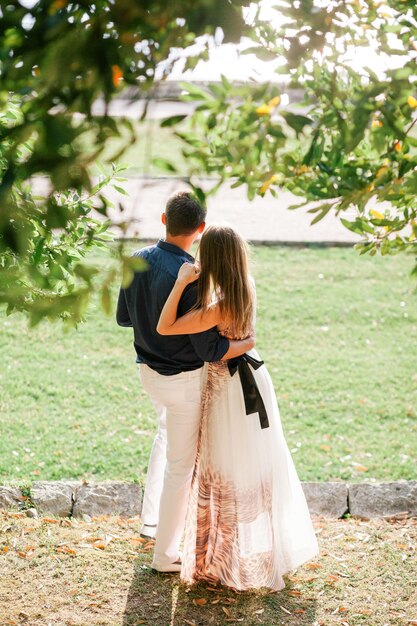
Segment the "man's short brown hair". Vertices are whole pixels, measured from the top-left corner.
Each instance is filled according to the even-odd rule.
[[[197,199],[192,192],[181,191],[173,194],[168,200],[165,211],[167,233],[174,236],[187,235],[191,234],[196,231],[201,224],[205,221],[207,209]]]

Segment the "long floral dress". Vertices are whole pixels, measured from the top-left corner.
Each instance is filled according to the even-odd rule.
[[[203,580],[213,584],[219,583],[240,590],[266,587],[276,591],[286,586],[282,576],[318,554],[318,545],[303,491],[284,436],[277,402],[272,382],[266,367],[260,360],[256,350],[251,350],[248,354],[232,363],[222,361],[209,364],[204,394],[197,455],[186,522],[181,577],[187,584]],[[257,389],[259,410],[250,414],[250,395],[254,393],[254,382]],[[252,379],[252,389],[248,389],[248,377]]]

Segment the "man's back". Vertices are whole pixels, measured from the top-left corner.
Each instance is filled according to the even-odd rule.
[[[135,273],[134,279],[129,287],[120,291],[117,309],[117,323],[122,326],[134,326],[134,345],[136,350],[138,363],[144,363],[163,375],[173,375],[183,371],[190,371],[201,367],[204,361],[216,361],[221,359],[228,350],[229,344],[227,340],[219,335],[215,329],[193,335],[160,336],[156,330],[160,313],[175,282],[179,269],[184,262],[194,262],[193,257],[176,245],[160,240],[157,244],[138,250],[135,255],[145,260],[147,267],[144,271]],[[182,315],[196,303],[196,287],[193,283],[184,293],[179,306],[179,315]]]

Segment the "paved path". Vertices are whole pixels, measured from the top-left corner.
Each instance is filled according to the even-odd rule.
[[[252,202],[247,199],[244,186],[232,190],[227,182],[214,197],[209,196],[207,223],[226,222],[237,228],[245,238],[253,242],[292,244],[319,243],[330,245],[350,245],[359,240],[358,236],[345,228],[337,217],[330,213],[322,220],[313,226],[309,225],[314,215],[308,213],[306,208],[288,210],[289,206],[300,203],[302,199],[284,191],[275,199],[269,193],[263,198],[257,197]],[[128,222],[129,226],[124,233],[124,237],[151,240],[164,236],[164,228],[160,219],[168,198],[174,191],[190,188],[179,178],[148,178],[136,176],[128,178],[122,185],[129,195],[125,197],[111,188],[105,190],[105,195],[118,207],[108,213],[114,224],[113,231],[117,237],[122,235],[122,230],[116,225],[122,221]],[[39,177],[34,180],[33,186],[35,193],[47,193],[46,179]],[[214,180],[203,179],[198,182],[204,188],[208,189],[214,185]],[[353,212],[345,211],[344,218],[353,217]],[[120,203],[124,209],[120,211]]]
[[[232,190],[229,184],[225,184],[214,197],[209,197],[207,223],[225,221],[238,228],[242,235],[253,242],[286,243],[292,244],[309,242],[342,245],[350,245],[358,240],[358,236],[346,229],[334,215],[329,214],[321,221],[315,225],[310,225],[313,215],[306,212],[305,208],[294,210],[288,210],[288,206],[302,201],[288,192],[282,192],[277,199],[269,194],[263,198],[258,197],[251,202],[247,199],[244,186]],[[145,178],[135,177],[122,184],[129,193],[129,198],[112,191],[107,194],[116,203],[121,201],[125,209],[122,214],[118,209],[112,212],[111,217],[116,222],[122,219],[132,221],[125,236],[146,239],[154,239],[164,234],[164,229],[160,221],[160,217],[170,194],[177,190],[187,189],[187,185],[180,180],[173,178]],[[210,188],[214,182],[206,179],[201,181],[202,188]],[[344,214],[349,218],[349,213]]]
[[[226,221],[239,229],[246,238],[255,242],[282,243],[319,243],[341,245],[350,245],[359,240],[358,236],[347,230],[332,213],[314,226],[309,225],[314,215],[307,213],[306,208],[290,211],[286,208],[302,201],[288,192],[282,192],[277,199],[268,194],[263,198],[257,197],[252,203],[247,199],[245,187],[231,189],[229,184],[225,184],[215,196],[208,199],[208,222]],[[105,193],[117,204],[121,201],[125,209],[122,214],[116,209],[111,216],[115,222],[122,220],[130,220],[131,224],[124,235],[128,237],[138,237],[142,239],[154,239],[164,234],[164,229],[159,218],[171,193],[188,187],[180,180],[173,178],[146,178],[138,176],[130,178],[124,185],[129,194],[128,198],[111,191]],[[181,113],[190,114],[197,103],[173,101],[163,101],[155,99],[150,102],[147,114],[148,118],[158,119]],[[139,99],[119,99],[110,102],[110,114],[117,116],[122,115],[136,119],[143,113],[144,101]],[[104,104],[98,100],[95,104],[94,112],[99,115],[104,112]],[[214,183],[207,179],[200,181],[202,188],[210,188]],[[352,213],[346,212],[343,216],[348,218]],[[115,228],[115,233],[120,234],[120,229]]]
[[[287,192],[282,192],[277,199],[268,194],[263,198],[258,197],[251,202],[247,198],[244,186],[232,190],[229,184],[225,184],[214,197],[208,199],[208,223],[212,222],[225,221],[238,228],[245,238],[254,242],[299,244],[308,243],[323,243],[329,245],[350,245],[359,240],[358,236],[347,230],[333,214],[328,214],[324,219],[314,226],[309,225],[314,215],[307,213],[307,208],[288,211],[288,206],[300,203],[302,199]],[[115,223],[125,220],[131,222],[124,236],[152,240],[164,235],[164,229],[160,221],[160,217],[170,194],[179,189],[187,189],[187,185],[175,178],[148,178],[138,176],[129,178],[123,186],[129,193],[128,197],[122,196],[112,190],[106,190],[106,194],[117,206],[122,203],[125,211],[115,210],[110,214]],[[197,103],[173,101],[152,100],[147,111],[147,118],[160,119],[179,113],[190,114]],[[136,119],[140,117],[144,108],[144,101],[139,99],[119,99],[110,102],[109,114],[116,116],[122,115]],[[45,192],[45,179],[37,178],[34,185],[37,191]],[[96,101],[93,112],[99,115],[104,113],[104,102]],[[214,184],[214,180],[202,179],[199,185],[208,189]],[[115,226],[114,233],[120,235],[121,231]],[[344,217],[349,218],[352,213],[345,212]]]

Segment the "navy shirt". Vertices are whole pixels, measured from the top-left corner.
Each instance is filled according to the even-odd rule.
[[[197,334],[185,335],[161,336],[156,330],[161,311],[175,283],[179,269],[184,262],[194,262],[193,257],[177,246],[161,240],[156,244],[139,250],[133,255],[145,259],[147,267],[144,271],[136,272],[129,288],[120,289],[116,315],[117,323],[121,326],[134,327],[134,345],[137,355],[137,362],[146,364],[163,375],[173,375],[181,372],[194,370],[202,366],[204,361],[219,361],[229,349],[229,340],[219,335],[216,328]],[[181,316],[196,304],[197,286],[193,283],[186,287],[179,303],[177,315]]]

